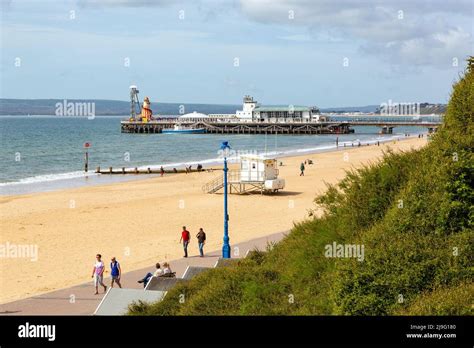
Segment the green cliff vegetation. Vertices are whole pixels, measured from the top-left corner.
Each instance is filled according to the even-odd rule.
[[[473,264],[473,246],[474,194],[473,190],[474,156],[472,151],[474,136],[474,59],[470,57],[465,75],[455,84],[442,126],[427,145],[420,150],[401,153],[388,152],[380,162],[349,173],[338,185],[330,186],[325,194],[316,198],[315,203],[326,211],[322,217],[310,219],[295,226],[285,239],[264,252],[254,251],[246,258],[228,267],[212,269],[172,289],[162,302],[151,304],[136,304],[130,307],[130,315],[452,315],[472,315],[474,299]],[[325,247],[334,243],[364,246],[363,261],[353,258],[331,258],[325,256]]]

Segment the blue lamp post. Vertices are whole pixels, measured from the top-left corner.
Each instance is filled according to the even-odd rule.
[[[224,219],[224,235],[223,239],[222,258],[231,258],[231,250],[229,242],[228,229],[228,222],[229,218],[228,213],[228,199],[227,174],[228,170],[227,163],[227,153],[230,148],[228,141],[223,141],[220,148],[223,152],[224,160]]]

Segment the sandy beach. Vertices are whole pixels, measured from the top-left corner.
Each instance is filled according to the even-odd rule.
[[[201,226],[207,233],[206,250],[217,250],[222,246],[223,204],[223,194],[203,194],[201,186],[222,173],[215,171],[189,174],[170,175],[122,183],[33,194],[0,197],[0,243],[4,245],[36,245],[38,249],[38,258],[32,262],[31,258],[0,257],[0,303],[3,303],[86,282],[90,277],[96,253],[101,253],[107,266],[111,257],[115,255],[125,272],[148,266],[158,261],[172,260],[182,257],[182,248],[179,242],[181,226],[186,225],[193,238],[190,245],[190,256],[198,255],[197,241],[194,237]],[[326,183],[335,183],[343,177],[345,170],[376,161],[388,147],[396,151],[422,147],[427,141],[425,137],[383,144],[341,149],[339,151],[285,158],[281,159],[280,176],[286,180],[286,189],[276,195],[231,195],[229,199],[230,231],[231,244],[290,229],[294,223],[306,218],[316,195],[325,191]],[[304,178],[299,176],[299,164],[307,158],[314,160],[314,165],[307,165]]]

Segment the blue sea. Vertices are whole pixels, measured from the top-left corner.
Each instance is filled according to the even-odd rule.
[[[378,141],[388,141],[394,138],[404,137],[407,132],[413,135],[427,131],[424,127],[396,127],[393,135],[379,135],[379,127],[354,127],[356,133],[345,135],[250,135],[182,134],[128,134],[120,132],[120,121],[124,117],[97,117],[90,119],[82,117],[34,116],[0,116],[0,162],[2,166],[0,173],[0,194],[5,195],[26,193],[130,180],[135,180],[145,176],[117,176],[99,175],[94,173],[96,167],[108,168],[161,167],[170,168],[201,164],[205,167],[221,163],[219,148],[221,141],[228,140],[235,155],[245,153],[276,154],[280,157],[322,151],[329,151],[335,148],[336,137],[339,137],[339,145],[357,143],[372,143]],[[85,142],[90,143],[89,154],[89,172],[84,174],[84,150],[83,146]]]

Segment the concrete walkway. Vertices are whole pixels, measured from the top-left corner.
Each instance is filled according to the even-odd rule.
[[[103,289],[99,289],[99,295],[94,295],[95,290],[92,281],[80,285],[50,292],[40,295],[0,305],[0,315],[92,315],[103,297],[104,296]],[[171,268],[175,272],[177,277],[182,277],[188,265],[193,266],[213,267],[221,255],[221,251],[214,251],[201,258],[197,256],[193,256],[172,261],[170,263]],[[233,258],[245,257],[248,251],[256,248],[260,250],[265,250],[268,242],[277,242],[281,240],[287,232],[278,233],[244,242],[232,246],[233,251],[235,247],[239,247],[239,256],[232,255]],[[154,265],[150,265],[150,267],[122,274],[121,283],[123,288],[143,289],[143,285],[136,282],[138,279],[142,279],[147,272],[154,273]],[[105,285],[110,285],[110,276],[105,279]]]

